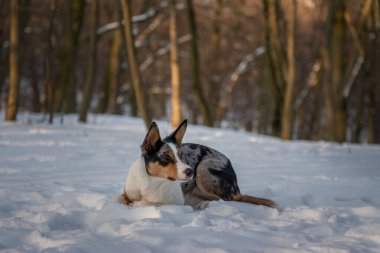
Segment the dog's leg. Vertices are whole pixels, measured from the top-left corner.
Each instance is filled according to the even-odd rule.
[[[268,199],[260,198],[255,197],[241,194],[238,186],[237,179],[231,164],[229,162],[225,164],[219,164],[212,160],[204,160],[199,164],[197,171],[196,184],[197,186],[193,189],[192,193],[196,195],[200,198],[204,200],[216,200],[221,199],[229,201],[233,200],[236,201],[249,203],[257,205],[261,205],[273,208],[277,208],[276,203]],[[221,165],[219,167],[214,165]]]
[[[116,201],[119,203],[128,205],[132,203],[128,197],[126,193],[125,193],[123,194],[122,194],[118,197]]]

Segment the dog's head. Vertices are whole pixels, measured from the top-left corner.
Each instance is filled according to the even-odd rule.
[[[193,177],[194,171],[192,168],[183,161],[183,155],[181,149],[181,143],[187,127],[187,120],[184,120],[172,134],[163,139],[162,140],[156,123],[152,122],[141,147],[143,159],[144,159],[147,172],[149,175],[164,178],[171,180],[187,181]]]

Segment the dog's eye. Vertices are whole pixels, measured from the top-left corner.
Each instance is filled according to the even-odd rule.
[[[167,155],[165,155],[161,157],[161,161],[166,164],[171,163],[173,162],[171,157]]]

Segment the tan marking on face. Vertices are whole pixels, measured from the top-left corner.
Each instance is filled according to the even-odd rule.
[[[149,163],[147,167],[150,174],[153,176],[170,179],[170,180],[177,179],[178,177],[177,172],[177,168],[175,164],[171,163],[170,163],[166,166],[161,166],[158,161],[154,163]]]

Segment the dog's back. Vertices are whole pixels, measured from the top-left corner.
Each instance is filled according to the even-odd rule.
[[[187,164],[194,168],[194,177],[189,181],[181,184],[185,199],[185,204],[191,205],[195,208],[204,208],[210,200],[216,200],[220,199],[227,200],[232,200],[250,203],[258,205],[263,205],[271,207],[275,207],[275,203],[269,199],[258,198],[246,195],[242,195],[238,186],[236,174],[229,159],[224,155],[216,150],[202,145],[188,143],[180,145],[183,153],[182,157]]]

